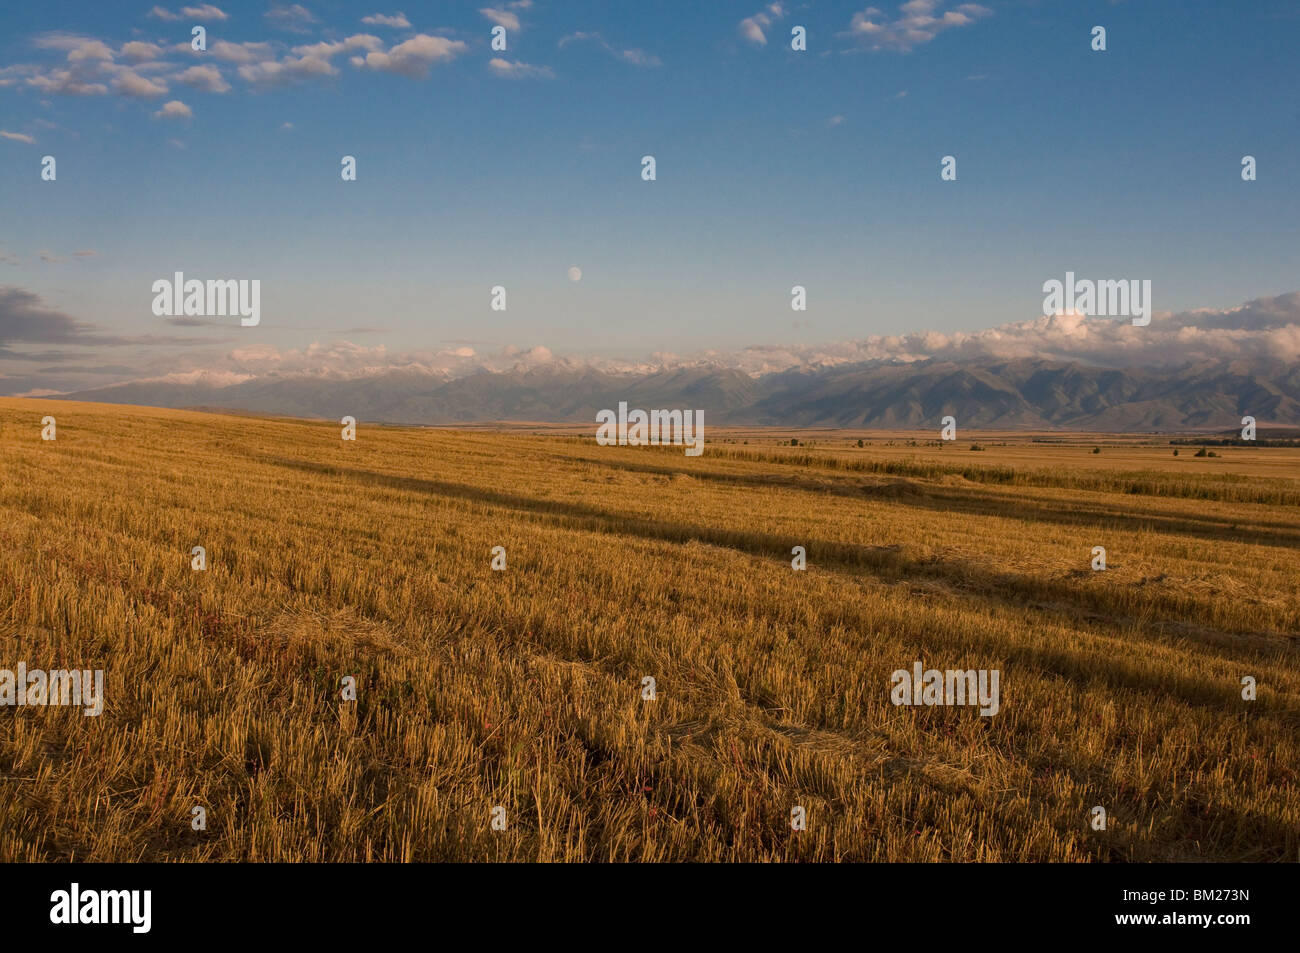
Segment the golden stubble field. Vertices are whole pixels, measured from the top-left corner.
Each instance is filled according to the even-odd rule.
[[[0,667],[104,669],[106,708],[98,718],[65,707],[0,708],[0,860],[1080,861],[1295,860],[1300,856],[1300,572],[1300,449],[1217,448],[1217,459],[1093,435],[1064,445],[964,432],[954,446],[925,446],[932,435],[803,434],[813,447],[779,446],[791,433],[717,432],[697,459],[676,448],[598,447],[589,437],[360,426],[355,444],[341,441],[339,424],[5,398],[0,401]],[[969,707],[897,707],[890,703],[891,671],[924,667],[999,670],[1001,710],[990,719]],[[57,417],[57,440],[39,439],[44,414]],[[1107,548],[1107,572],[1089,568],[1096,545]],[[206,548],[208,570],[191,570],[192,547]],[[808,570],[792,570],[792,547],[806,547]],[[1258,699],[1242,700],[1242,676],[1257,679]],[[807,830],[791,830],[791,807],[806,809]],[[506,571],[490,569],[492,547],[506,548]],[[1107,830],[1089,826],[1093,806],[1107,809]],[[342,677],[356,678],[357,701],[342,700]],[[207,830],[192,830],[193,807],[206,808]],[[656,679],[657,699],[641,699],[643,677]]]

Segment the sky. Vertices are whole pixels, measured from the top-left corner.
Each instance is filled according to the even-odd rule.
[[[584,355],[631,360],[757,348],[814,350],[896,335],[968,335],[1043,317],[1043,282],[1072,271],[1082,277],[1151,280],[1157,315],[1230,308],[1300,289],[1300,9],[1295,0],[1180,0],[845,3],[674,2],[326,3],[230,2],[200,5],[50,1],[0,9],[0,394],[41,393],[91,387],[179,369],[380,364],[410,354],[500,365],[516,356]],[[188,278],[259,279],[262,321],[180,322],[153,314],[153,282],[181,270]],[[791,311],[792,286],[807,288],[807,311]],[[341,179],[342,156],[356,157],[356,181]],[[956,157],[956,180],[940,179],[942,157]],[[1241,180],[1244,155],[1256,157],[1257,180]],[[41,180],[42,157],[56,157],[56,180]],[[489,307],[496,285],[507,289],[506,311]],[[493,26],[505,27],[506,51],[491,49]],[[1106,27],[1106,51],[1092,50],[1095,25]],[[641,178],[644,155],[655,156],[656,180]],[[206,50],[191,49],[193,27],[205,28]],[[791,49],[793,28],[805,29],[807,50]]]

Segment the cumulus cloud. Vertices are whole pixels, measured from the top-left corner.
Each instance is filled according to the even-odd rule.
[[[231,86],[225,80],[217,66],[193,66],[178,74],[174,77],[175,81],[206,92],[219,93],[224,93],[230,90]]]
[[[0,85],[11,86],[20,82],[44,94],[76,95],[81,96],[102,95],[109,92],[109,80],[120,94],[133,97],[147,96],[153,83],[144,79],[127,67],[114,62],[115,52],[103,41],[80,35],[63,32],[40,34],[32,42],[33,48],[64,53],[67,66],[44,67],[38,64],[15,64],[0,70]]]
[[[1300,291],[1276,297],[1256,299],[1231,309],[1203,309],[1177,313],[1156,313],[1148,326],[1133,326],[1130,321],[1065,314],[1039,317],[972,332],[920,332],[793,348],[754,348],[710,356],[753,373],[797,366],[882,360],[915,361],[933,359],[958,361],[984,359],[1004,360],[1030,358],[1118,368],[1183,366],[1203,361],[1294,361],[1300,358]]]
[[[480,14],[492,22],[505,28],[510,31],[520,31],[520,22],[516,14],[508,10],[488,7],[479,9]]]
[[[383,43],[379,38],[368,34],[357,34],[342,41],[332,42],[322,42],[314,44],[294,47],[293,52],[299,55],[327,59],[340,52],[371,51],[377,51],[382,49]]]
[[[776,20],[782,19],[786,13],[781,3],[773,2],[757,13],[741,20],[738,26],[738,30],[742,38],[756,46],[766,46],[767,39],[764,31]]]
[[[103,364],[85,371],[137,383],[199,383],[218,387],[253,380],[268,383],[290,379],[339,380],[410,374],[449,380],[480,373],[525,370],[548,366],[564,369],[590,368],[609,373],[646,373],[685,367],[729,367],[754,376],[800,368],[814,368],[876,361],[913,362],[931,360],[959,363],[1030,359],[1071,362],[1094,367],[1176,369],[1211,362],[1258,362],[1259,368],[1290,364],[1300,359],[1300,292],[1247,302],[1239,307],[1154,315],[1150,325],[1138,328],[1127,322],[1068,314],[1035,318],[970,333],[919,332],[801,346],[765,346],[705,351],[690,355],[656,353],[640,358],[558,356],[542,345],[481,351],[461,341],[436,350],[396,352],[340,340],[290,350],[257,343],[225,351],[212,349],[212,338],[118,338],[42,305],[35,295],[16,288],[0,288],[0,357],[34,362],[66,359],[62,352],[13,354],[4,347],[12,342],[55,345],[203,343],[206,348],[132,357],[134,368]],[[355,328],[346,333],[371,333],[372,328]]]
[[[414,78],[426,77],[434,65],[452,60],[468,48],[464,41],[455,41],[442,37],[423,34],[417,35],[393,47],[386,52],[378,51],[369,52],[364,59],[364,65],[373,70],[395,73]]]
[[[132,62],[138,62],[155,60],[162,56],[163,52],[162,48],[156,44],[140,41],[131,41],[122,45],[120,49],[120,55],[125,59]]]
[[[251,42],[235,43],[223,40],[217,40],[209,48],[211,55],[218,59],[228,62],[237,63],[248,63],[271,58],[273,54],[272,44],[265,42]]]
[[[93,40],[80,45],[68,52],[67,56],[68,62],[75,63],[89,60],[112,61],[115,55],[109,46],[101,41]]]
[[[279,61],[270,61],[240,66],[237,71],[240,78],[254,85],[271,86],[279,85],[305,79],[334,75],[338,72],[326,59],[310,56],[287,57]]]
[[[82,96],[103,95],[108,92],[108,86],[101,82],[93,81],[71,70],[54,69],[47,72],[29,76],[26,81],[28,85],[45,94],[58,94]]]
[[[114,88],[122,95],[134,98],[155,98],[168,92],[167,86],[144,77],[129,69],[120,71],[114,81]]]
[[[848,35],[872,50],[888,49],[907,52],[934,39],[937,34],[949,29],[968,26],[992,14],[990,9],[975,3],[963,3],[947,10],[942,0],[910,0],[899,7],[898,14],[892,17],[871,6],[852,16]]]
[[[411,25],[404,13],[399,12],[394,15],[374,14],[362,18],[360,22],[370,25],[386,26],[393,28],[410,28]]]
[[[27,88],[44,95],[95,96],[113,93],[128,99],[146,100],[169,94],[169,83],[178,83],[206,93],[229,93],[235,80],[263,88],[337,76],[339,72],[331,60],[344,55],[357,69],[369,69],[417,78],[426,77],[434,65],[452,60],[468,49],[466,42],[420,33],[392,46],[373,34],[358,34],[344,38],[289,47],[284,42],[213,40],[208,51],[197,54],[186,40],[165,46],[137,39],[114,46],[93,37],[66,31],[52,31],[34,37],[32,47],[56,54],[56,62],[11,64],[0,68],[0,88]],[[274,22],[289,29],[315,20],[302,5],[275,6],[266,15]],[[551,75],[549,68],[509,62],[506,68],[493,70],[501,75],[545,77]],[[181,14],[200,11],[206,19],[223,19],[225,12],[211,5],[182,8]],[[403,16],[376,14],[365,19],[394,27]],[[177,106],[154,113],[157,118],[188,118]],[[181,16],[159,6],[150,14],[161,19],[175,19]],[[193,65],[182,68],[162,57],[170,55],[188,57]],[[501,9],[524,9],[530,4],[519,0]],[[234,65],[234,73],[225,73],[213,62]]]
[[[154,118],[170,120],[180,120],[193,118],[193,113],[190,107],[178,100],[173,100],[164,104],[162,108],[153,114]]]
[[[181,9],[181,13],[184,17],[193,19],[225,21],[229,16],[219,8],[211,4],[203,4],[198,6],[186,6]]]

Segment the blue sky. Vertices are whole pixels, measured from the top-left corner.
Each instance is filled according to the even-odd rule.
[[[53,2],[5,6],[0,31],[0,284],[36,295],[42,307],[133,343],[88,347],[86,361],[121,367],[139,355],[257,347],[294,349],[341,340],[394,353],[463,346],[485,354],[507,346],[630,357],[762,345],[800,345],[920,331],[972,331],[1041,315],[1042,283],[1071,269],[1083,276],[1152,279],[1156,311],[1220,308],[1296,290],[1300,273],[1300,5],[1291,0],[1188,2],[780,3],[604,3],[276,4],[227,1],[211,5]],[[176,327],[151,313],[151,282],[179,270],[197,278],[260,278],[261,326]],[[0,348],[49,350],[49,362],[71,366],[73,340],[42,339],[12,326]],[[31,358],[4,367],[11,392],[33,379]],[[808,312],[790,311],[790,287],[808,288]],[[489,49],[493,22],[507,25],[507,51]],[[508,311],[489,310],[489,288],[507,287]],[[957,157],[957,182],[940,182],[941,156]],[[357,182],[340,180],[341,156],[358,158]],[[41,156],[57,157],[57,181],[40,181]],[[1257,157],[1258,181],[1241,181],[1241,156]],[[188,50],[193,25],[207,29],[207,52]],[[656,156],[658,180],[641,181],[642,155]],[[1095,24],[1107,27],[1107,51],[1089,49]],[[807,28],[807,51],[789,48],[794,25]]]

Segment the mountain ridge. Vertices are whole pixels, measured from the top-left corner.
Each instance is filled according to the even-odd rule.
[[[441,425],[516,420],[591,423],[600,409],[616,408],[620,401],[645,409],[695,408],[705,411],[706,424],[891,429],[929,428],[951,413],[961,426],[985,429],[1168,432],[1239,427],[1243,415],[1271,425],[1300,425],[1300,370],[1283,362],[1201,361],[1174,369],[1105,368],[1045,359],[1017,358],[962,361],[928,359],[912,362],[873,360],[859,363],[801,367],[755,376],[720,365],[683,366],[649,372],[626,373],[558,364],[477,373],[450,379],[432,372],[400,369],[342,379],[274,374],[222,386],[196,382],[135,382],[61,395],[61,399],[176,407],[204,406],[303,417],[353,417],[384,423]]]

